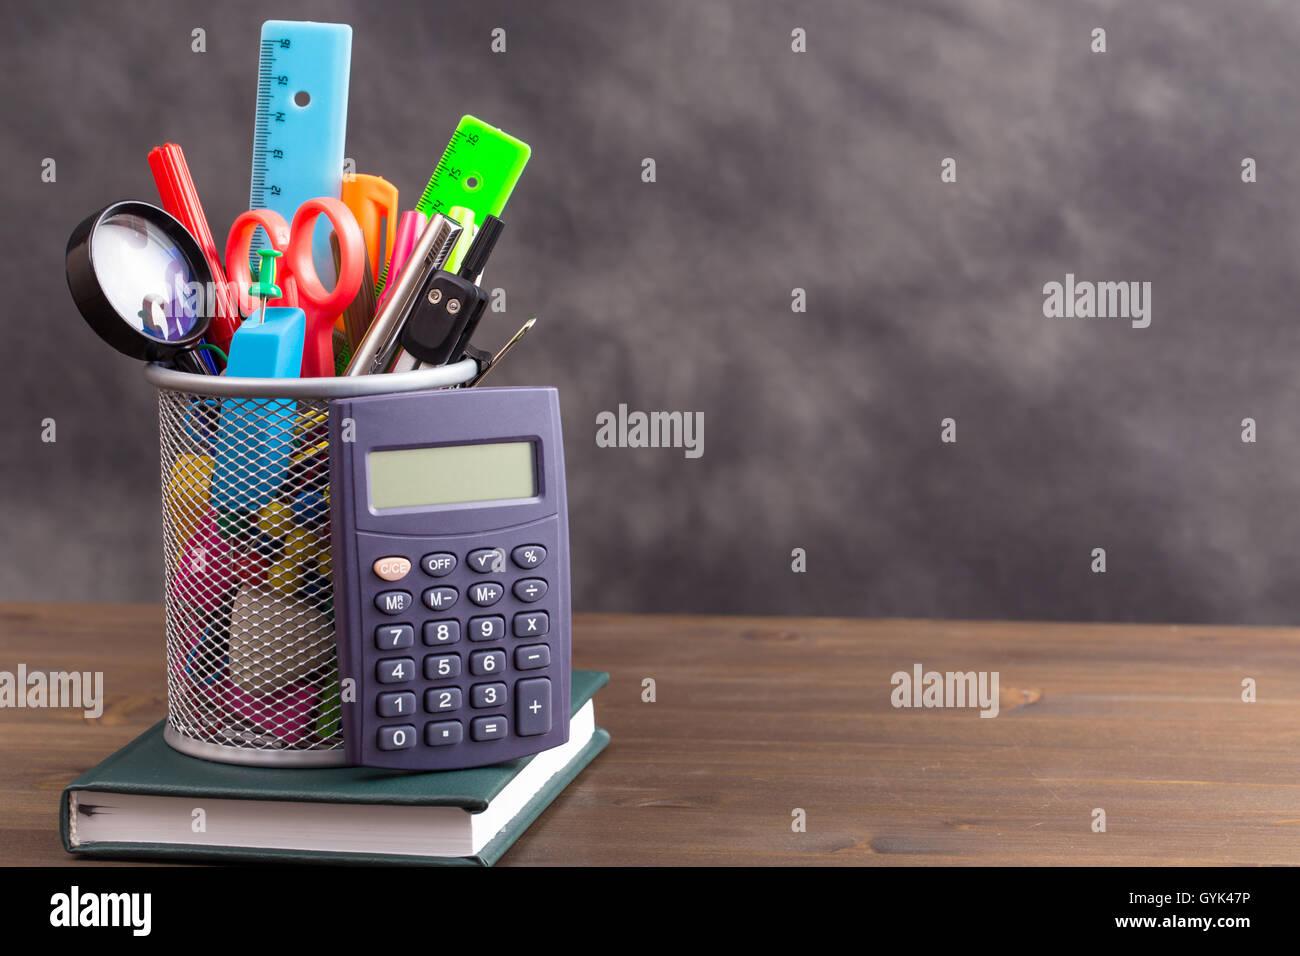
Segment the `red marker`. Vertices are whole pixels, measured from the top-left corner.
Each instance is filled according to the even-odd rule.
[[[240,315],[236,301],[231,295],[224,269],[180,145],[169,143],[149,151],[148,159],[164,210],[176,218],[198,242],[213,276],[214,286],[213,312],[207,338],[223,350],[228,350],[231,339],[240,324]]]

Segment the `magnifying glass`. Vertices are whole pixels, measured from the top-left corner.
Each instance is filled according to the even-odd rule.
[[[204,374],[210,372],[193,349],[203,339],[213,311],[208,299],[213,289],[213,277],[199,245],[180,222],[160,208],[142,202],[126,201],[109,205],[80,223],[69,238],[66,254],[67,282],[77,307],[92,329],[108,344],[128,356],[146,361],[170,363],[186,371]]]

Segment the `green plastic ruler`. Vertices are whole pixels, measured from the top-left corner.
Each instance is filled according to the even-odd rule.
[[[529,158],[531,150],[528,144],[470,115],[462,117],[415,208],[429,218],[437,214],[447,215],[453,206],[465,207],[473,212],[475,223],[482,223],[489,214],[499,217]],[[376,284],[381,291],[387,279],[387,266]]]

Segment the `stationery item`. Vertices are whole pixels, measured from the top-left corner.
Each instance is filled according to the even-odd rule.
[[[276,495],[283,480],[293,446],[294,401],[286,399],[224,399],[214,445],[215,466],[211,483],[211,503],[222,513],[245,516],[266,506]],[[270,306],[256,313],[240,327],[232,341],[227,373],[229,377],[277,378],[296,377],[302,364],[305,321],[302,309]]]
[[[323,546],[320,535],[315,530],[294,526],[284,537],[283,549],[279,558],[271,567],[267,579],[267,585],[286,597],[304,597],[305,579],[305,570],[314,565],[319,568],[321,554],[329,552]]]
[[[275,262],[283,254],[275,249],[263,249],[258,251],[261,263],[258,273],[258,279],[249,287],[249,294],[259,300],[259,310],[264,314],[268,299],[278,299],[283,295],[282,291],[275,283]]]
[[[372,277],[381,274],[394,248],[399,216],[397,187],[381,177],[367,174],[354,174],[343,177],[341,195],[342,201],[351,210],[361,229],[368,253],[368,266]],[[373,277],[370,285],[373,291]]]
[[[414,246],[427,227],[428,217],[416,211],[407,211],[402,214],[399,225],[392,254],[389,261],[381,272],[376,283],[376,290],[381,305],[388,299],[391,288],[386,281],[390,278],[396,279],[407,261]]]
[[[235,298],[229,289],[223,265],[182,149],[178,144],[168,143],[150,150],[148,160],[164,210],[177,219],[198,243],[213,279],[212,317],[208,335],[213,343],[225,351],[239,323],[240,318]]]
[[[335,625],[341,676],[354,682],[355,696],[344,700],[344,741],[350,763],[395,769],[443,770],[499,763],[561,745],[568,739],[570,624],[568,521],[558,392],[551,388],[503,388],[385,394],[332,401],[330,455]],[[342,439],[347,426],[354,440]]]
[[[262,730],[269,736],[289,745],[297,744],[312,732],[313,717],[321,697],[320,688],[309,682],[289,685],[272,694],[254,694],[244,691],[228,680],[216,686],[217,697],[225,711]]]
[[[269,20],[262,24],[249,209],[270,209],[288,221],[305,202],[317,197],[340,198],[342,187],[352,32],[349,25],[279,20]],[[316,274],[332,279],[328,237],[320,231],[313,242]],[[267,244],[260,236],[250,247],[255,250]],[[247,283],[238,282],[241,292]]]
[[[180,539],[188,541],[192,536],[198,522],[208,508],[209,491],[213,464],[211,454],[182,453],[177,455],[171,467],[165,490],[164,506],[171,514],[175,532]]]
[[[294,215],[291,227],[276,212],[265,209],[251,210],[240,215],[231,227],[225,253],[228,275],[241,291],[239,307],[245,311],[253,311],[253,284],[247,264],[248,249],[259,226],[265,229],[271,249],[284,254],[278,280],[284,296],[277,300],[282,306],[301,307],[306,314],[306,341],[302,358],[301,373],[305,378],[333,375],[332,332],[334,317],[342,312],[358,293],[362,277],[365,254],[364,241],[355,219],[342,201],[323,196],[305,201]],[[327,292],[313,263],[312,250],[313,226],[322,215],[328,220],[338,238],[341,265],[334,288]]]
[[[224,604],[229,601],[239,583],[236,575],[233,548],[225,536],[219,532],[217,514],[209,509],[199,518],[195,530],[183,545],[171,582],[170,593],[177,603],[186,607],[190,612],[211,619]]]
[[[374,289],[374,281],[369,258],[363,262],[363,275],[357,294],[344,311],[341,317],[345,339],[345,346],[350,354],[359,345],[376,313],[378,304]],[[330,242],[336,267],[341,265],[341,253],[336,235],[332,234]]]
[[[462,206],[453,206],[448,214],[450,218],[459,223],[462,228],[461,234],[448,257],[444,271],[456,274],[478,230],[473,210]]]
[[[416,294],[410,314],[402,328],[400,340],[403,351],[394,365],[394,371],[404,371],[424,365],[441,365],[459,359],[464,353],[486,307],[488,296],[473,280],[483,271],[504,225],[499,218],[488,216],[466,255],[459,276],[443,270],[435,273]]]
[[[233,604],[229,634],[229,673],[231,682],[240,691],[260,698],[270,694],[281,695],[287,687],[303,682],[315,669],[330,665],[329,657],[303,637],[329,631],[331,621],[309,604],[275,590],[245,585],[240,588]]]
[[[520,140],[470,115],[462,117],[415,208],[430,217],[436,214],[450,215],[451,206],[461,206],[474,211],[476,221],[480,222],[490,215],[500,215],[530,156],[530,147]]]
[[[570,715],[571,735],[568,744],[519,761],[457,772],[422,774],[385,774],[359,768],[313,769],[233,766],[187,756],[166,745],[162,721],[68,785],[60,799],[60,830],[64,847],[73,855],[102,858],[167,859],[192,862],[302,862],[460,864],[493,865],[610,741],[608,733],[596,725],[593,698],[609,677],[601,672],[573,671],[566,713]],[[222,826],[195,831],[192,812],[199,805]],[[330,699],[322,695],[318,712],[328,715]]]
[[[127,201],[112,204],[84,219],[72,232],[66,248],[66,276],[70,292],[84,319],[105,342],[129,357],[155,362],[169,362],[186,371],[205,375],[210,369],[193,354],[208,329],[209,317],[203,300],[214,279],[199,245],[180,222],[160,208],[141,202]]]
[[[399,338],[402,326],[413,305],[414,296],[426,280],[441,268],[460,232],[460,226],[442,215],[435,215],[429,222],[412,252],[410,259],[394,283],[391,296],[381,307],[366,334],[356,349],[345,373],[350,376],[383,373],[389,369],[400,348]]]
[[[535,316],[526,321],[523,325],[499,351],[484,362],[480,362],[480,372],[461,387],[468,388],[477,386],[533,327],[537,320]]]

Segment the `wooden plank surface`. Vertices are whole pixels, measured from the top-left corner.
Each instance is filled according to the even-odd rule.
[[[609,670],[613,681],[597,698],[597,719],[614,741],[506,856],[502,864],[1300,864],[1300,632],[1282,629],[659,616],[581,615],[575,621],[575,667]],[[107,705],[99,721],[61,710],[0,710],[0,863],[67,864],[57,836],[57,802],[62,786],[165,715],[162,616],[157,606],[0,605],[0,670],[101,670]],[[891,675],[919,664],[936,671],[998,671],[1001,713],[984,720],[974,710],[898,709],[891,706]],[[1257,681],[1258,701],[1242,702],[1242,679]],[[1092,832],[1093,808],[1106,810],[1107,833]],[[793,809],[806,811],[807,832],[792,832]],[[641,701],[644,678],[655,680],[656,702]]]

